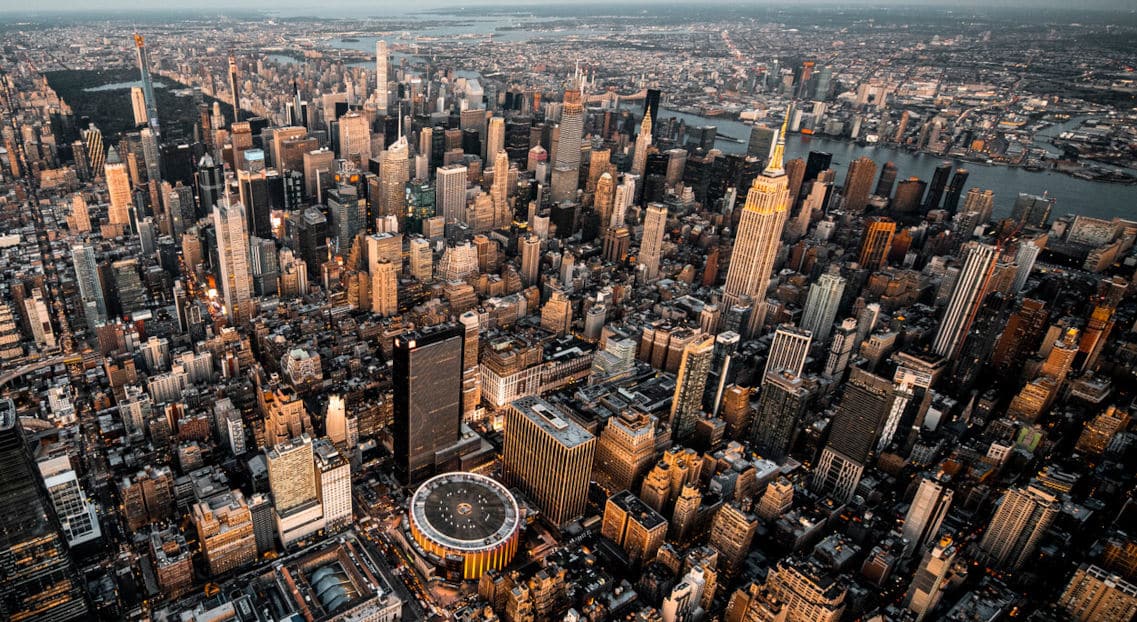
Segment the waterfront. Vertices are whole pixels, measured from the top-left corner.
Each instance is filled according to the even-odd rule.
[[[967,187],[989,188],[995,191],[995,217],[1008,216],[1018,193],[1041,194],[1045,191],[1057,199],[1054,215],[1071,213],[1107,219],[1117,217],[1137,220],[1137,186],[1089,181],[1053,171],[1029,171],[1022,168],[988,165],[984,163],[958,160],[883,146],[862,146],[850,141],[790,134],[787,138],[786,158],[807,158],[809,151],[825,151],[833,154],[832,168],[837,172],[836,183],[843,184],[848,163],[862,156],[869,156],[880,166],[889,161],[894,162],[899,170],[898,180],[913,176],[930,181],[935,167],[946,160],[969,171]],[[725,118],[711,118],[674,111],[662,107],[660,116],[664,119],[671,117],[682,119],[690,126],[715,125],[720,134],[742,140],[741,143],[719,138],[715,146],[725,153],[742,153],[746,151],[751,126],[738,121]]]

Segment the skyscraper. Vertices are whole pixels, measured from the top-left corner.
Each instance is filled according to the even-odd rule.
[[[658,275],[660,259],[662,251],[662,243],[668,215],[667,207],[659,203],[653,203],[647,207],[644,219],[643,237],[641,241],[640,256],[639,262],[644,265],[644,280],[653,281]]]
[[[0,404],[0,496],[0,573],[0,614],[13,620],[40,620],[61,621],[87,619],[89,614],[79,575],[72,562],[56,515],[33,461],[24,437],[15,406],[10,399],[1,399]]]
[[[964,248],[964,263],[941,321],[933,343],[933,349],[938,355],[950,358],[954,357],[957,349],[962,343],[974,318],[975,313],[987,292],[987,287],[997,254],[997,249],[993,246],[970,241]]]
[[[371,157],[371,133],[368,118],[358,111],[350,111],[338,118],[338,156],[342,159],[355,161],[364,166]]]
[[[801,376],[809,351],[812,335],[809,330],[788,324],[782,324],[777,327],[769,352],[763,373],[765,377],[772,373],[787,371],[795,376]]]
[[[783,371],[776,371],[766,375],[762,382],[761,397],[749,434],[756,451],[762,456],[779,462],[789,455],[801,418],[805,412],[809,395],[800,376]]]
[[[968,169],[960,168],[955,171],[944,198],[943,207],[949,214],[950,216],[954,216],[958,210],[960,200],[963,194],[963,189],[969,174]]]
[[[541,242],[539,237],[535,234],[530,233],[521,239],[521,275],[522,281],[525,286],[532,286],[537,284],[538,280],[540,261],[540,248]]]
[[[410,171],[408,145],[406,136],[401,136],[384,151],[381,169],[381,205],[377,216],[381,217],[394,216],[398,219],[400,231],[405,230],[403,225],[406,215],[406,185],[410,178]]]
[[[494,152],[494,174],[491,189],[491,195],[494,207],[494,229],[500,229],[508,228],[512,215],[509,204],[508,197],[510,171],[508,155],[504,149],[500,149]]]
[[[736,503],[726,503],[718,510],[713,520],[709,537],[709,545],[719,553],[718,567],[726,578],[733,578],[741,571],[744,559],[749,552],[759,523],[755,516],[744,510]]]
[[[812,488],[820,494],[832,494],[837,500],[846,501],[851,499],[858,485],[880,429],[890,411],[894,396],[893,384],[887,380],[854,367],[846,384],[846,388],[835,417],[830,425],[829,438],[820,458],[812,482]]]
[[[135,126],[141,126],[148,124],[148,114],[146,108],[145,96],[141,87],[131,87],[131,103]]]
[[[444,324],[397,336],[394,342],[394,418],[392,430],[396,471],[401,479],[409,483],[421,481],[432,474],[436,464],[438,452],[458,442],[461,417],[463,333],[456,324]]]
[[[887,198],[891,196],[898,174],[898,169],[894,162],[888,161],[881,169],[877,184],[873,193],[874,195]]]
[[[849,164],[844,186],[844,194],[846,201],[846,208],[853,212],[861,212],[865,209],[876,172],[876,164],[869,156],[862,156]]]
[[[517,487],[536,503],[551,524],[561,528],[582,515],[585,508],[595,447],[594,436],[557,410],[553,405],[538,397],[521,397],[507,407],[502,464],[503,478],[508,485]]]
[[[240,203],[230,203],[228,197],[224,197],[213,207],[213,221],[216,233],[219,265],[217,269],[226,313],[232,323],[241,323],[251,318],[254,311],[254,304],[252,296],[252,275],[249,263],[249,236],[245,221],[245,211]]]
[[[840,276],[838,269],[833,269],[820,277],[816,282],[811,285],[802,314],[801,327],[812,332],[814,337],[820,342],[824,342],[831,332],[846,284],[846,280]]]
[[[462,221],[464,217],[466,202],[466,190],[468,175],[468,167],[458,164],[453,164],[437,169],[436,178],[438,214],[444,217],[447,223]]]
[[[1075,622],[1127,622],[1137,617],[1137,586],[1095,565],[1082,564],[1072,577],[1058,603]]]
[[[388,84],[389,80],[388,73],[388,48],[385,40],[378,40],[376,43],[376,81],[375,100],[377,109],[379,113],[385,115],[388,111]]]
[[[990,565],[1014,570],[1019,568],[1032,557],[1040,540],[1060,511],[1061,501],[1044,489],[1031,485],[1024,488],[1012,488],[1007,490],[980,543],[980,547]]]
[[[923,478],[905,516],[901,535],[906,539],[905,554],[910,556],[913,552],[921,553],[929,543],[937,539],[937,534],[951,504],[953,492],[939,481],[928,478]]]
[[[702,334],[684,347],[680,364],[669,420],[674,436],[677,440],[686,440],[693,434],[696,422],[702,411],[702,401],[711,364],[715,340],[714,335]]]
[[[645,175],[647,156],[650,146],[652,143],[652,118],[649,110],[645,115],[641,124],[640,131],[636,138],[631,173],[641,176]]]
[[[230,53],[228,57],[228,73],[229,87],[232,97],[233,123],[240,121],[240,89],[238,69],[236,59],[234,54]]]
[[[896,227],[896,223],[892,219],[885,217],[873,217],[867,222],[860,250],[858,261],[865,269],[875,271],[886,265]]]
[[[926,212],[933,209],[938,209],[942,200],[952,169],[952,164],[949,162],[943,162],[935,168],[932,179],[927,189],[927,193],[924,200],[923,209]]]
[[[1017,266],[1010,293],[1017,296],[1022,290],[1028,280],[1037,259],[1042,249],[1034,239],[1021,241],[1015,255],[1015,262]]]
[[[458,318],[463,330],[462,395],[462,404],[463,418],[468,421],[474,414],[481,400],[481,378],[479,370],[479,349],[480,329],[479,316],[475,311],[466,311]]]
[[[505,151],[505,119],[500,116],[492,116],[488,122],[488,128],[486,131],[486,160],[495,159],[495,168],[497,153]],[[508,153],[506,156],[507,160],[506,168],[508,171]]]
[[[110,224],[119,226],[124,231],[130,229],[131,221],[132,198],[130,181],[126,166],[122,161],[114,147],[111,147],[108,152],[106,162],[104,166],[106,183],[109,197],[108,220]]]
[[[917,614],[917,622],[923,621],[939,602],[951,573],[959,549],[950,537],[945,537],[926,553],[911,583],[905,599],[906,607]]]
[[[584,123],[584,110],[578,85],[574,85],[565,91],[559,127],[559,134],[553,166],[552,200],[557,203],[574,197],[579,182],[580,154]]]
[[[743,297],[749,297],[755,305],[746,328],[746,336],[754,336],[765,322],[766,307],[765,298],[784,223],[790,206],[788,179],[783,168],[785,133],[789,115],[788,110],[772,156],[764,172],[755,179],[748,193],[739,224],[724,288],[724,306],[728,308],[739,305]]]
[[[385,258],[377,261],[371,274],[371,311],[379,316],[389,317],[398,313],[398,291],[397,266]]]
[[[160,125],[157,112],[156,103],[150,71],[150,63],[148,53],[142,36],[135,32],[134,36],[142,85],[142,91],[144,98],[145,113],[142,123],[148,123],[151,130],[156,134],[160,134]],[[140,125],[138,111],[135,110],[136,125]]]
[[[78,244],[72,247],[73,264],[81,300],[83,304],[88,326],[91,330],[107,319],[107,307],[99,273],[99,268],[94,248],[88,244]]]

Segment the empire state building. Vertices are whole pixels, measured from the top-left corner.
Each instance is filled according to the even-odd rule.
[[[749,190],[740,220],[724,288],[724,303],[727,308],[741,304],[747,296],[753,305],[745,336],[754,336],[764,323],[766,312],[765,298],[782,231],[790,206],[788,178],[783,167],[786,125],[784,121],[772,157],[762,174],[755,178]]]

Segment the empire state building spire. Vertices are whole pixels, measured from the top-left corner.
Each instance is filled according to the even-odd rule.
[[[763,174],[771,177],[785,175],[784,166],[785,137],[792,108],[792,106],[787,106],[783,123],[778,134],[776,145],[770,160],[765,169]]]
[[[745,330],[746,336],[755,336],[764,323],[766,312],[766,295],[783,228],[790,204],[788,182],[784,169],[784,157],[786,122],[784,122],[770,161],[762,174],[756,177],[747,195],[734,244],[723,293],[724,304],[729,307],[749,304],[750,312]]]

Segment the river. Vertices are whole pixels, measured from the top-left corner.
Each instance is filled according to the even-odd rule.
[[[1046,192],[1057,199],[1054,215],[1070,213],[1107,219],[1117,217],[1137,220],[1137,185],[1114,184],[1090,181],[1051,171],[1029,171],[1019,168],[956,160],[882,146],[862,146],[852,142],[821,137],[789,134],[786,146],[787,158],[801,157],[805,159],[810,151],[822,151],[834,154],[832,168],[837,171],[837,184],[843,184],[848,163],[862,156],[871,157],[879,166],[890,160],[897,165],[899,179],[915,176],[928,181],[939,164],[947,160],[969,171],[966,188],[975,187],[995,190],[995,217],[1009,216],[1018,193],[1039,194]],[[720,134],[743,140],[739,143],[719,138],[715,146],[726,153],[741,153],[746,151],[751,126],[732,119],[704,117],[661,108],[660,118],[677,117],[692,126],[715,125]]]

